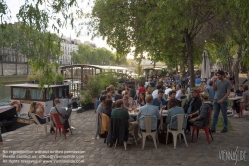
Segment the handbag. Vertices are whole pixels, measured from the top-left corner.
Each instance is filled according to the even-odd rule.
[[[68,123],[68,118],[65,114],[64,116],[60,113],[56,107],[55,108],[56,110],[60,116],[64,119],[65,119],[65,121],[64,125],[65,129],[66,129],[70,128],[69,121]]]

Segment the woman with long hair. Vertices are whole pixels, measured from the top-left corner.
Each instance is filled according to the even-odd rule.
[[[115,89],[114,85],[111,84],[109,87],[110,88],[110,92],[109,92],[113,97],[115,94]]]
[[[109,116],[110,118],[111,116],[112,109],[113,101],[109,99],[105,101],[105,107],[103,111],[103,113]]]
[[[145,93],[143,92],[141,92],[138,99],[138,104],[141,106],[139,107],[146,105],[145,97]]]

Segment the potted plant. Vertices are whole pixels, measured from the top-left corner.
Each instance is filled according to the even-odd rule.
[[[92,104],[93,106],[92,100],[92,96],[89,90],[85,90],[81,91],[82,96],[83,96],[81,100],[80,101],[81,105],[82,103],[82,108],[83,106],[85,110],[89,110],[92,109]]]
[[[55,79],[55,83],[58,85],[62,85],[62,84],[64,80],[64,76],[61,74],[56,74]]]

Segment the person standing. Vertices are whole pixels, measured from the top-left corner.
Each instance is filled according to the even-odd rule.
[[[228,122],[227,114],[228,98],[232,88],[232,86],[229,80],[225,79],[225,72],[220,70],[220,71],[217,72],[217,78],[214,78],[213,81],[213,90],[215,91],[214,102],[214,112],[212,124],[211,128],[211,132],[215,132],[216,131],[216,127],[220,110],[221,110],[223,116],[224,122],[223,121],[224,125],[223,130],[222,129],[221,133],[226,133],[228,130],[227,126]]]

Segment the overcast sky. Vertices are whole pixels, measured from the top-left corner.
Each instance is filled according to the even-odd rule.
[[[70,37],[70,35],[72,39],[77,39],[82,41],[80,42],[89,41],[90,41],[96,44],[97,47],[104,47],[109,49],[110,50],[111,50],[110,47],[108,47],[105,41],[103,41],[101,37],[99,38],[95,38],[92,40],[91,41],[91,37],[87,35],[87,31],[85,26],[85,29],[81,36],[77,37],[76,38],[76,34],[74,30],[73,31],[69,25],[68,27],[70,28],[66,29],[60,29],[61,33],[62,31],[63,36]],[[25,2],[25,0],[6,0],[6,2],[11,12],[11,18],[12,16],[11,22],[13,23],[18,21],[16,17],[16,15],[18,12],[20,8]],[[84,2],[79,2],[79,6],[84,10],[82,11],[91,11],[91,4],[92,6],[91,2],[93,2],[93,0],[84,0]],[[90,5],[89,5],[88,5],[89,1],[90,3]]]

